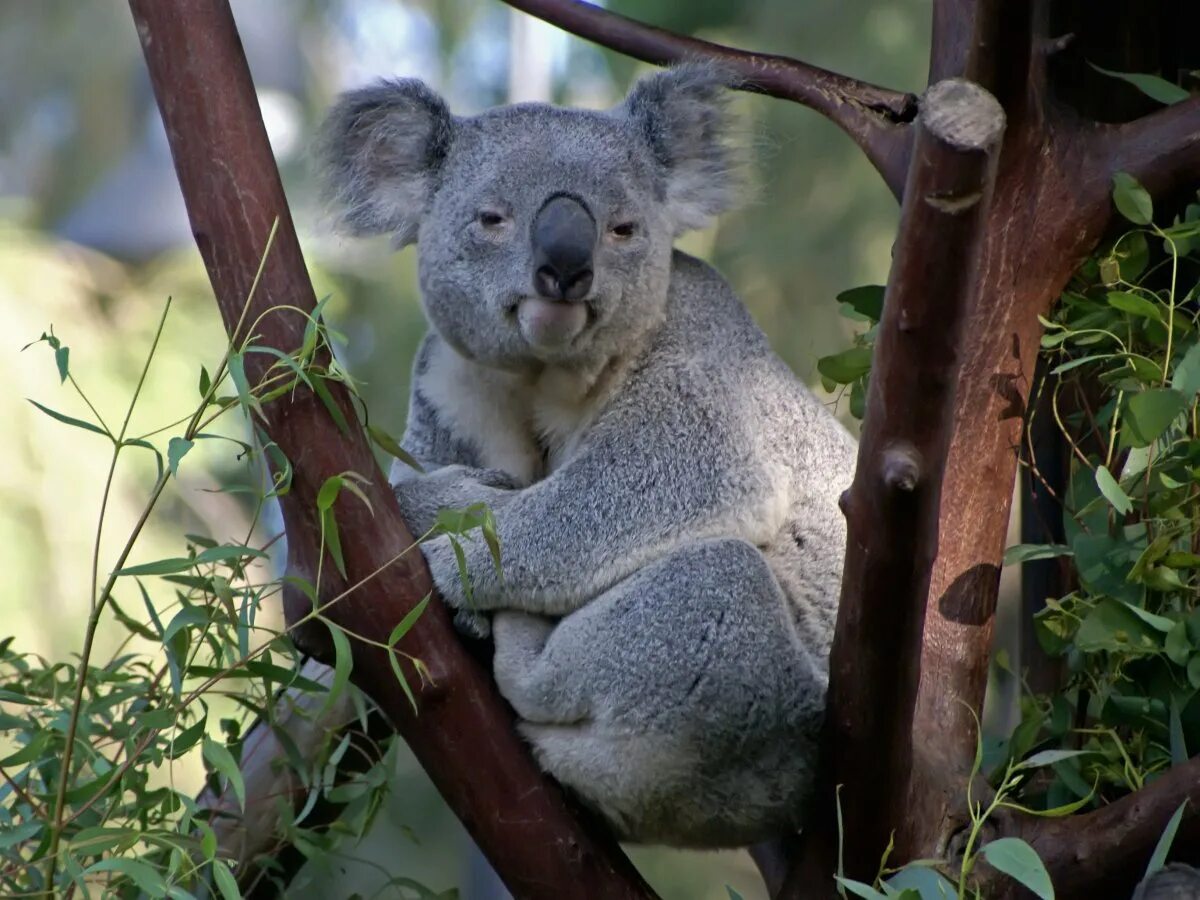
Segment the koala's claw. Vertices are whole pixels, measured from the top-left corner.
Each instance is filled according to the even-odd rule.
[[[466,609],[460,609],[455,612],[454,623],[456,629],[465,636],[481,640],[489,639],[492,633],[491,620],[486,614]]]

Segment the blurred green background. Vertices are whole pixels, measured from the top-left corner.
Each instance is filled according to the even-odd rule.
[[[134,430],[147,431],[171,421],[194,398],[199,367],[219,360],[224,338],[187,222],[127,7],[118,0],[8,0],[0,5],[0,316],[9,323],[0,342],[0,423],[0,574],[0,635],[15,634],[22,648],[58,659],[77,653],[87,606],[90,553],[107,456],[102,439],[63,428],[25,402],[29,397],[76,416],[83,403],[60,383],[45,348],[20,349],[51,326],[71,349],[72,368],[105,418],[121,415],[168,294],[175,301]],[[379,76],[416,75],[433,84],[461,114],[510,100],[544,99],[589,106],[611,106],[643,67],[574,39],[489,0],[243,0],[233,4],[318,295],[331,295],[326,315],[347,338],[338,355],[363,387],[374,420],[396,435],[403,431],[409,362],[424,327],[415,288],[414,252],[391,253],[386,241],[355,242],[332,234],[315,195],[306,147],[317,120],[336,92]],[[686,238],[683,246],[712,260],[740,292],[782,356],[809,382],[815,382],[815,360],[847,342],[835,295],[848,287],[885,280],[897,216],[896,202],[851,143],[822,118],[793,104],[740,94],[738,128],[754,159],[753,192],[712,230]],[[788,55],[892,87],[919,92],[925,83],[930,0],[622,0],[609,5],[651,23],[734,45]],[[344,869],[312,873],[317,882],[298,896],[338,898],[369,890],[378,873],[350,857],[371,857],[438,890],[458,885],[469,900],[502,896],[414,762],[401,765],[392,802],[361,848],[348,848]],[[245,474],[228,448],[204,446],[183,470],[178,495],[157,514],[138,555],[148,559],[179,553],[184,531],[243,536],[248,514],[233,498],[210,489]],[[764,895],[744,853],[697,854],[637,849],[635,859],[666,898],[726,898],[726,883],[749,899]],[[145,497],[149,460],[122,470],[114,495],[103,558],[110,559]]]

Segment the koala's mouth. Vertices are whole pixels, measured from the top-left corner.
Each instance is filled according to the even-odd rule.
[[[573,301],[552,300],[530,296],[520,298],[509,308],[523,337],[531,347],[541,350],[557,350],[568,349],[589,328],[596,318],[595,306],[590,298]]]

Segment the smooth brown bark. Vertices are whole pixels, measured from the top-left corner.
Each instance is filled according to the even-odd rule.
[[[913,726],[919,748],[907,790],[907,816],[897,824],[896,849],[899,859],[944,854],[952,836],[965,822],[963,786],[976,750],[976,716],[983,705],[1000,572],[1015,473],[1041,333],[1038,316],[1047,312],[1085,256],[1102,236],[1111,218],[1111,177],[1117,170],[1133,173],[1154,192],[1167,190],[1188,178],[1200,180],[1199,113],[1191,100],[1125,126],[1095,126],[1054,103],[1046,93],[1044,37],[1034,27],[1042,17],[1026,3],[1005,4],[995,41],[1015,43],[1023,32],[1031,48],[1022,96],[1008,95],[1009,124],[980,273],[979,298],[964,334],[963,365],[943,497],[942,536],[930,588],[921,663],[921,684]],[[971,21],[963,4],[946,3],[942,9],[957,8],[964,30]],[[1088,827],[1081,821],[1059,833]]]
[[[794,888],[797,897],[822,877],[820,869],[835,845],[833,785],[839,786],[845,840],[845,871],[856,874],[877,868],[895,821],[905,813],[899,804],[890,810],[885,803],[908,777],[913,755],[911,722],[919,678],[911,660],[920,653],[927,590],[938,540],[939,505],[959,363],[960,330],[973,299],[982,230],[987,220],[1005,114],[985,90],[969,82],[949,79],[930,88],[922,99],[902,208],[900,230],[879,328],[854,482],[844,499],[848,536],[842,594],[830,663],[824,795],[806,850],[822,859]]]
[[[254,89],[227,0],[131,0],[130,4],[168,136],[192,226],[228,331],[235,329],[274,221],[280,227],[248,315],[262,342],[288,353],[300,348],[306,318],[298,312],[267,311],[283,303],[312,311],[315,299],[258,108]],[[354,680],[372,695],[407,741],[446,799],[514,894],[522,898],[651,897],[649,889],[606,833],[585,829],[557,786],[540,773],[514,731],[511,715],[485,671],[461,648],[442,605],[432,603],[400,646],[426,664],[433,683],[423,683],[408,662],[402,663],[421,710],[416,716],[395,681],[388,652],[362,643],[354,644]],[[394,626],[432,587],[419,552],[411,548],[413,541],[361,428],[342,434],[318,399],[304,389],[266,405],[266,430],[294,465],[291,491],[280,500],[289,542],[289,571],[311,579],[315,576],[320,533],[315,504],[317,491],[327,477],[350,470],[370,479],[362,486],[374,506],[374,516],[355,499],[337,505],[349,585],[372,577],[326,612],[330,620],[385,644]],[[324,567],[322,594],[330,598],[346,588],[330,563]],[[349,396],[339,385],[329,384],[335,400],[350,423],[356,421]],[[263,357],[246,360],[251,383],[261,378],[266,364]]]

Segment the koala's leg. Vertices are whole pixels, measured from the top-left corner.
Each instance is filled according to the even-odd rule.
[[[568,723],[578,721],[586,715],[585,699],[577,685],[554,677],[547,669],[549,661],[544,654],[545,646],[556,625],[554,620],[524,612],[498,611],[492,617],[492,631],[495,649],[493,667],[497,684],[501,692],[524,721],[539,723]]]
[[[810,788],[827,678],[825,660],[808,652],[797,635],[785,597],[761,551],[740,540],[710,540],[689,545],[635,573],[555,625],[520,613],[497,616],[495,665],[498,684],[523,719],[521,727],[547,771],[599,809],[626,839],[690,846],[737,846],[796,829],[796,815]]]

